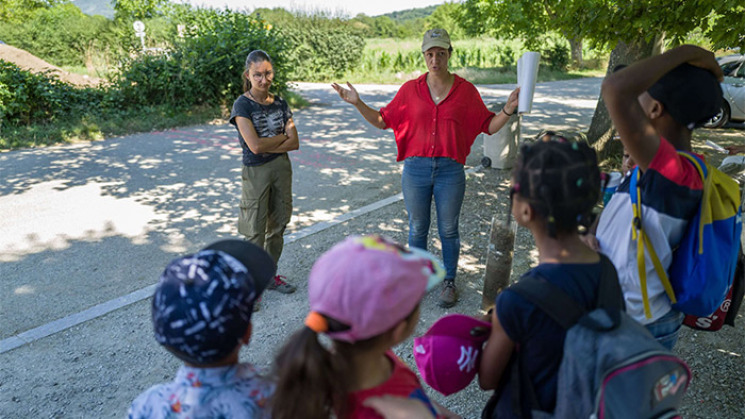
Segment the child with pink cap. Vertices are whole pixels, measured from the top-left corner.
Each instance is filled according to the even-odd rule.
[[[327,418],[334,415],[339,418],[379,418],[378,413],[363,403],[370,397],[392,395],[421,400],[434,416],[440,412],[425,394],[417,377],[390,349],[405,340],[413,333],[419,318],[419,303],[427,291],[442,282],[445,271],[433,256],[421,249],[407,249],[381,236],[355,236],[338,243],[316,261],[309,276],[309,295],[310,311],[303,327],[288,340],[276,359],[277,388],[272,405],[273,418]],[[330,348],[323,344],[319,334],[331,339]]]

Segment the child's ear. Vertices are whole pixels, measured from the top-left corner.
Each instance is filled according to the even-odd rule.
[[[525,203],[520,209],[520,211],[518,215],[520,217],[520,221],[525,224],[527,224],[534,219],[535,215],[535,211],[532,206],[528,203]]]
[[[664,105],[660,102],[657,100],[653,99],[652,106],[649,115],[650,119],[656,119],[663,115],[664,111]]]
[[[391,338],[394,343],[394,345],[399,343],[407,339],[413,330],[410,326],[408,319],[404,319],[395,326],[391,331]]]
[[[241,342],[245,345],[247,345],[249,342],[252,332],[252,323],[249,323],[248,325],[245,333],[241,340]]]

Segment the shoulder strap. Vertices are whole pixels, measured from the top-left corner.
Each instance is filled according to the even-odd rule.
[[[625,305],[622,292],[615,267],[607,256],[600,254],[601,262],[601,277],[599,286],[597,307],[611,310],[619,312],[625,310]]]
[[[660,279],[667,294],[673,304],[676,303],[676,300],[673,289],[666,273],[649,239],[643,230],[642,215],[641,190],[638,184],[641,174],[638,165],[632,173],[630,183],[630,189],[629,191],[632,204],[632,210],[633,214],[631,230],[632,240],[636,241],[637,245],[637,264],[640,287],[645,315],[648,319],[652,317],[647,288],[646,266],[644,253],[645,249],[649,252],[655,271]]]
[[[708,169],[705,162],[698,156],[690,152],[684,151],[678,151],[678,154],[683,157],[688,159],[692,163],[699,173],[703,181],[708,175]]]
[[[586,312],[580,305],[560,288],[552,284],[543,278],[535,274],[532,274],[521,277],[520,281],[508,288],[517,293],[534,304],[545,313],[565,329],[572,327]]]
[[[709,200],[711,196],[711,189],[710,182],[711,180],[708,176],[708,169],[704,161],[693,153],[679,151],[678,154],[688,159],[696,168],[702,178],[703,188],[703,194],[699,211],[699,215],[710,212],[710,204]],[[703,254],[704,250],[704,241],[703,243],[704,236],[703,232],[704,226],[704,218],[700,216],[699,219],[698,231],[699,243],[699,254]]]
[[[587,311],[563,290],[540,276],[533,274],[523,276],[520,281],[508,288],[517,293],[530,301],[565,329],[569,329],[581,319]],[[620,311],[624,309],[622,295],[615,268],[605,255],[600,254],[601,264],[601,277],[599,281],[598,295],[596,307],[606,309],[614,324],[620,323]],[[591,322],[585,325],[591,327],[598,327]]]

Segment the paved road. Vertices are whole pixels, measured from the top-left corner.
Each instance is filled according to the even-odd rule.
[[[190,127],[104,140],[91,143],[12,152],[0,155],[0,254],[2,285],[0,292],[1,339],[152,284],[165,260],[222,236],[234,235],[237,201],[240,194],[240,150],[233,126],[223,124]],[[328,85],[300,84],[297,89],[313,104],[295,114],[303,146],[293,154],[295,211],[290,231],[312,225],[399,192],[400,165],[395,163],[395,146],[392,133],[367,126],[351,107],[337,99]],[[542,125],[586,127],[598,90],[598,79],[540,84],[536,94],[534,113],[523,118],[525,132],[537,132]],[[363,98],[372,106],[384,106],[396,91],[394,86],[359,86]],[[504,99],[513,86],[485,86],[480,89],[486,102]],[[473,164],[479,161],[481,149],[476,143],[471,158]]]
[[[216,238],[234,236],[240,184],[240,151],[233,126],[225,124],[195,126],[110,139],[89,143],[0,153],[0,340],[8,342],[19,334],[70,316],[153,285],[165,264],[178,254],[194,250]],[[400,165],[395,162],[395,144],[391,132],[370,128],[352,107],[340,101],[328,85],[299,83],[297,89],[312,105],[295,113],[302,149],[292,153],[295,209],[290,232],[302,231],[400,192]],[[523,117],[523,133],[532,134],[544,127],[582,129],[588,126],[599,90],[599,78],[539,84],[532,114]],[[99,341],[104,335],[96,320],[6,352],[0,348],[0,389],[15,375],[7,370],[23,362],[26,373],[45,375],[33,369],[47,367],[35,364],[53,347],[72,345],[72,350],[55,355],[75,363],[87,340]],[[311,236],[297,241],[295,258],[284,257],[279,269],[290,277],[299,262],[306,268],[324,247]],[[146,315],[131,313],[131,308],[124,308],[113,314],[119,338],[149,326]],[[357,86],[364,100],[376,108],[390,101],[398,87],[386,86]],[[479,86],[486,103],[505,99],[514,85]],[[0,391],[0,416],[17,402],[6,400],[10,392]],[[481,144],[478,140],[467,163],[477,165],[481,157]],[[81,365],[81,380],[102,364]],[[391,217],[384,208],[367,216],[373,219]],[[394,228],[400,228],[406,221],[396,218]]]

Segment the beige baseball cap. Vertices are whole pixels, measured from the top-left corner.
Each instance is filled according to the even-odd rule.
[[[448,33],[445,29],[437,28],[426,31],[423,38],[422,48],[422,52],[425,52],[431,48],[436,47],[440,47],[448,50],[451,46],[450,38]]]

